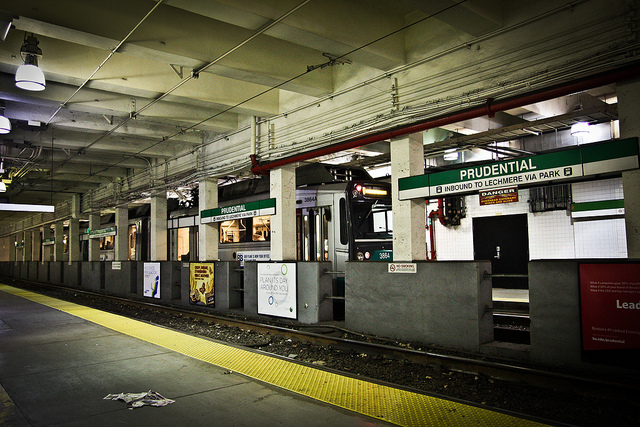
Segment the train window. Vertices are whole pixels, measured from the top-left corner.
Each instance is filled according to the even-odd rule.
[[[309,214],[304,214],[303,217],[303,228],[304,232],[303,243],[303,261],[310,261],[309,253],[310,249],[310,243],[309,239],[310,235],[310,229]]]
[[[264,216],[258,216],[252,218],[252,241],[270,241],[270,218],[269,214]]]
[[[190,251],[190,244],[189,246],[190,238],[190,232],[189,228],[177,228],[177,260],[181,260],[184,255],[188,255]]]
[[[329,208],[323,208],[323,230],[322,234],[323,238],[323,261],[329,261],[329,239],[328,241],[329,233],[329,224],[328,224],[331,219],[330,211]]]
[[[128,232],[129,244],[129,260],[135,260],[136,258],[136,246],[137,226],[135,225],[130,225],[129,228]]]
[[[241,219],[239,220],[235,220],[225,221],[221,223],[220,230],[220,243],[231,243],[242,242],[246,241],[246,234],[247,228],[245,219]]]
[[[315,227],[314,229],[316,234],[314,243],[316,255],[315,253],[315,261],[322,261],[323,256],[321,253],[323,247],[324,247],[323,243],[321,229],[322,231],[321,224],[322,219],[319,213],[314,211],[315,221]]]
[[[356,239],[378,237],[382,234],[387,234],[391,229],[391,225],[388,221],[390,217],[391,207],[392,206],[376,202],[374,203],[353,203],[351,206],[353,214],[353,227]]]
[[[114,249],[114,236],[106,236],[101,238],[100,239],[100,249],[103,250],[110,250]]]
[[[339,202],[339,207],[340,213],[339,211],[340,223],[340,241],[342,245],[346,245],[349,241],[348,234],[347,218],[346,207],[346,202],[345,198],[341,198]]]
[[[392,223],[392,210],[386,210],[388,211],[373,212],[373,232],[379,233],[377,232],[388,233],[393,231]]]

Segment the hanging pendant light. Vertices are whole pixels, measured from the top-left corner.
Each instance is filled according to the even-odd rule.
[[[0,115],[0,134],[8,134],[11,130],[11,124],[8,118],[3,115]]]
[[[4,115],[4,110],[5,108],[4,101],[0,101],[0,134],[8,134],[11,130],[12,129],[10,120],[6,117]]]
[[[23,58],[24,64],[19,67],[15,75],[15,83],[18,88],[31,91],[41,91],[45,89],[46,82],[43,72],[38,66],[38,57],[42,57],[42,52],[38,45],[38,40],[32,35],[25,35],[25,40],[20,51],[21,57]]]

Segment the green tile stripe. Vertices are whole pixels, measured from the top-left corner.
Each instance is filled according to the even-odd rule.
[[[571,206],[571,210],[574,212],[580,212],[601,210],[610,209],[617,209],[624,208],[624,199],[618,199],[616,200],[597,201],[591,202],[573,203]]]

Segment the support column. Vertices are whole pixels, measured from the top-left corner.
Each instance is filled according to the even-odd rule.
[[[424,152],[421,133],[411,135],[407,138],[400,139],[391,141],[392,192],[393,226],[393,261],[417,261],[426,260],[426,212],[424,200],[420,199],[402,201],[398,200],[398,179],[406,177],[424,174]]]
[[[55,222],[54,239],[55,239],[54,246],[54,261],[64,261],[64,222],[60,221],[56,223]]]
[[[164,261],[168,260],[167,205],[166,191],[162,193],[162,194],[151,198],[150,220],[151,234],[151,250],[150,252],[152,261]]]
[[[37,229],[32,230],[32,261],[42,261],[42,237],[41,233],[40,228],[35,228]]]
[[[124,261],[128,260],[128,206],[116,207],[115,212],[115,222],[117,233],[115,237],[114,252],[114,261]]]
[[[199,261],[212,261],[218,259],[219,229],[219,223],[208,223],[199,225],[199,252],[198,257]],[[214,209],[218,207],[218,185],[217,178],[207,178],[199,181],[199,211],[210,209]]]
[[[51,261],[52,259],[54,245],[45,245],[47,246],[43,246],[43,257],[42,261],[45,262]],[[50,239],[54,237],[53,234],[51,227],[48,224],[43,227],[43,239],[46,240]]]
[[[100,261],[100,239],[95,238],[93,239],[88,239],[88,261]],[[100,214],[89,214],[89,230],[96,230],[100,228]]]
[[[80,246],[80,232],[79,219],[75,218],[71,218],[69,221],[68,246],[69,254],[69,265],[73,262],[77,262],[82,260]]]
[[[24,231],[23,236],[24,247],[23,248],[23,261],[32,261],[32,232],[30,231]]]
[[[625,220],[627,243],[627,252],[629,258],[640,258],[640,170],[622,172],[625,212]],[[622,138],[640,137],[640,116],[637,112],[640,107],[640,80],[629,82],[618,83],[617,87],[618,101],[618,112],[620,120],[620,133]]]
[[[295,170],[297,165],[293,164],[277,169],[270,170],[270,197],[276,199],[276,214],[271,216],[271,239],[270,243],[271,253],[271,259],[277,261],[296,260],[296,175]]]

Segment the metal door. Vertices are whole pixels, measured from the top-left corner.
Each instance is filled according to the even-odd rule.
[[[514,215],[473,218],[473,228],[474,260],[491,260],[492,274],[518,275],[526,275],[528,270],[529,253],[527,215]],[[528,289],[528,281],[526,277],[493,277],[493,288],[520,289]]]
[[[321,208],[299,209],[297,213],[297,223],[298,261],[329,261],[329,235],[328,230],[329,212],[329,208]]]

